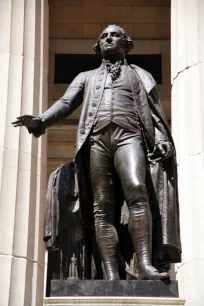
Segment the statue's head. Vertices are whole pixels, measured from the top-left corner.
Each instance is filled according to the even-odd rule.
[[[96,53],[102,53],[102,55],[106,55],[110,54],[111,55],[124,54],[124,55],[130,51],[134,46],[134,44],[130,37],[128,35],[126,31],[121,27],[117,25],[109,25],[108,27],[103,30],[98,39],[97,43],[93,47]]]

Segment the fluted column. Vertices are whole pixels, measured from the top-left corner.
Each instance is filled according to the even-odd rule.
[[[204,263],[204,222],[203,218],[204,214],[204,110],[204,0],[172,0],[172,15],[171,13],[172,41],[172,129],[177,149],[178,160],[179,191],[181,236],[183,252],[182,257],[182,263],[176,266],[177,279],[179,280],[179,286],[180,296],[186,298],[186,306],[198,306],[203,305],[204,301],[203,279]]]
[[[0,125],[1,130],[0,137],[0,272],[0,306],[42,306],[43,294],[43,281],[44,247],[42,240],[44,201],[46,189],[46,173],[47,169],[46,160],[47,155],[46,150],[47,143],[45,135],[39,141],[27,133],[25,128],[13,128],[11,123],[18,116],[22,114],[37,114],[47,108],[47,78],[48,66],[47,62],[48,50],[48,5],[46,0],[9,0],[0,2]]]

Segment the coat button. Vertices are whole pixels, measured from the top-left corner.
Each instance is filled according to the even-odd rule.
[[[96,103],[92,103],[92,106],[95,107],[96,105]]]
[[[92,111],[91,113],[90,111],[89,116],[92,117],[93,115]]]
[[[80,132],[81,134],[85,134],[85,130],[83,129],[81,129]]]
[[[97,84],[96,89],[100,89],[100,85],[98,85]]]

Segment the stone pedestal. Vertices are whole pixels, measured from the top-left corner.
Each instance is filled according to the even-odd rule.
[[[51,286],[51,297],[48,298],[44,297],[44,306],[97,306],[101,305],[108,306],[112,305],[115,306],[120,306],[124,305],[129,306],[147,306],[151,305],[164,306],[185,306],[185,301],[178,298],[178,287],[176,281],[165,282],[159,281],[116,281],[96,280],[90,281],[92,280],[53,280]]]
[[[114,281],[102,280],[68,280],[51,280],[51,297],[59,297],[72,296],[78,297],[89,296],[93,297],[101,296],[106,297],[104,296],[115,297],[119,296],[126,297],[178,297],[178,288],[177,281],[164,281],[156,280],[152,281],[132,280],[118,280]]]

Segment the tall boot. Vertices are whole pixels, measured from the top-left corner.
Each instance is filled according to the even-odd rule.
[[[119,270],[118,262],[113,262],[115,261],[110,262],[108,261],[104,261],[104,265],[106,273],[107,279],[110,280],[119,280],[120,278],[119,279],[119,275],[118,268]]]
[[[106,224],[102,223],[104,224],[99,224],[95,225],[96,237],[97,244],[103,261],[106,274],[108,280],[118,280],[120,279],[119,274],[119,270],[118,249],[118,240],[117,233],[113,225],[109,224]]]
[[[165,279],[169,277],[161,275],[158,270],[152,266],[151,257],[151,238],[150,234],[151,224],[150,214],[148,204],[149,203],[145,201],[138,203],[135,207],[134,205],[129,208],[129,223],[128,228],[131,235],[136,253],[137,258],[137,262],[139,266],[140,275],[139,278],[142,279],[154,280],[157,279]]]

